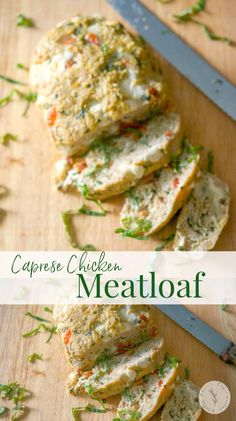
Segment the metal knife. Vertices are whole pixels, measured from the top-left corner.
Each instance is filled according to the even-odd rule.
[[[166,315],[175,322],[210,349],[221,358],[224,362],[229,363],[236,365],[236,345],[230,341],[225,338],[207,324],[198,318],[186,308],[180,305],[155,305],[160,311]]]
[[[162,56],[175,68],[183,75],[196,87],[201,91],[213,102],[233,119],[236,121],[236,88],[228,81],[215,69],[209,64],[189,46],[183,42],[180,38],[155,16],[142,4],[137,0],[107,0],[109,4],[113,6],[123,18],[129,22],[145,40],[151,44],[158,52]]]

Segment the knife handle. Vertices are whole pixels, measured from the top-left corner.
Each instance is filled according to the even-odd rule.
[[[230,347],[225,351],[221,354],[221,358],[224,362],[229,363],[235,365],[236,365],[236,346],[233,342]]]

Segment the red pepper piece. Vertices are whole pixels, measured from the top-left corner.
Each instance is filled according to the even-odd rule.
[[[173,136],[173,131],[169,130],[165,132],[165,134],[168,138],[172,138]]]
[[[163,385],[163,381],[161,378],[157,384],[158,387],[161,387]]]
[[[100,43],[98,38],[96,34],[92,33],[88,33],[87,35],[86,33],[85,40],[87,41],[91,44],[99,45],[99,43]]]
[[[70,329],[66,329],[68,330],[66,331],[63,339],[65,344],[67,345],[69,344],[72,333]]]
[[[140,319],[146,323],[148,322],[148,318],[143,314],[141,314],[140,317]]]
[[[157,89],[152,86],[151,85],[148,89],[149,94],[152,95],[157,98],[157,97],[161,96],[160,95]]]
[[[57,113],[55,108],[53,108],[55,107],[51,108],[48,114],[47,118],[47,122],[49,126],[53,126],[57,117]]]
[[[173,181],[173,187],[175,188],[179,185],[179,181],[180,182],[178,177],[175,177]]]
[[[68,68],[72,66],[74,63],[75,65],[75,61],[72,59],[71,59],[67,61],[65,65],[66,68]]]
[[[81,160],[77,162],[73,165],[74,170],[75,168],[77,172],[80,173],[86,168],[87,168],[87,164],[85,160]]]

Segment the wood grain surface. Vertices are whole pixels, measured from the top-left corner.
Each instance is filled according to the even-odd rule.
[[[0,146],[0,184],[8,188],[9,194],[0,200],[0,207],[6,209],[6,216],[0,223],[0,250],[71,250],[66,240],[60,214],[62,210],[78,208],[81,199],[74,195],[67,195],[57,192],[53,183],[53,164],[56,154],[50,142],[40,111],[35,106],[31,107],[27,118],[22,117],[23,103],[16,101],[0,110],[0,135],[9,132],[18,134],[20,141],[11,143],[8,147]],[[17,380],[34,392],[29,402],[31,409],[27,418],[31,421],[71,420],[71,407],[83,404],[82,400],[70,397],[64,393],[69,366],[65,361],[58,337],[53,338],[51,345],[45,344],[44,333],[28,340],[21,337],[34,323],[24,316],[26,308],[18,306],[7,307],[1,306],[0,311],[0,383]],[[199,92],[160,57],[162,66],[178,109],[182,115],[186,133],[194,144],[204,144],[206,154],[210,149],[215,155],[215,172],[229,184],[232,198],[230,219],[217,245],[216,250],[236,250],[236,124]],[[16,62],[28,65],[35,46],[42,34],[60,21],[69,18],[78,13],[89,14],[102,14],[112,19],[119,19],[118,15],[102,0],[0,0],[0,74],[27,81],[27,73],[16,69]],[[200,386],[209,380],[218,379],[224,381],[231,390],[232,400],[230,407],[225,413],[215,416],[204,414],[202,420],[234,421],[236,412],[236,369],[223,363],[209,351],[160,313],[158,323],[160,332],[164,335],[169,351],[181,357],[184,366],[189,366],[192,379]],[[210,41],[197,26],[190,23],[177,25],[170,16],[193,3],[189,0],[177,0],[165,5],[155,0],[146,0],[145,3],[190,45],[226,76],[232,83],[236,84],[236,47],[231,47],[223,43]],[[118,224],[118,216],[123,198],[118,198],[109,202],[107,206],[112,212],[105,218],[79,217],[75,224],[80,243],[93,243],[98,249],[111,250],[153,250],[160,239],[173,228],[168,227],[150,241],[124,240],[113,233]],[[235,22],[236,18],[236,4],[234,0],[208,0],[206,11],[201,18],[217,33],[236,40]],[[230,339],[236,341],[235,308],[231,307],[226,313],[214,306],[192,306],[191,310]],[[36,29],[16,28],[16,13],[22,13],[33,18],[37,25]],[[33,365],[27,363],[27,355],[33,352],[43,353],[46,359]],[[102,415],[88,414],[82,416],[83,420],[91,421],[96,419],[108,421],[115,415],[111,413]],[[11,85],[0,83],[0,99],[10,91]],[[33,308],[34,312],[42,313],[42,309]]]

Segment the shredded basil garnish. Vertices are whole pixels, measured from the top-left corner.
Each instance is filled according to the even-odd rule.
[[[28,312],[25,315],[30,317],[34,319],[35,320],[40,321],[40,322],[35,328],[30,331],[25,333],[22,335],[24,338],[28,337],[32,337],[37,335],[38,333],[43,332],[48,332],[49,334],[48,338],[46,341],[46,343],[50,343],[50,341],[52,337],[56,332],[57,328],[58,327],[48,320],[45,319],[39,316],[33,315],[32,313]]]
[[[104,412],[107,412],[108,410],[105,405],[105,401],[102,399],[96,398],[94,395],[94,387],[93,389],[92,385],[87,385],[89,386],[85,386],[86,391],[90,398],[98,402],[101,406]]]
[[[135,189],[136,188],[132,187],[130,189],[126,191],[125,196],[131,200],[132,204],[133,205],[137,207],[138,207],[140,200],[139,196],[135,194]]]
[[[79,209],[77,210],[79,211],[73,211],[76,213],[74,213],[75,215],[79,213],[82,214],[89,216],[93,216],[100,217],[105,216],[107,215],[107,211],[104,210],[100,212],[92,210],[88,208],[84,205]]]
[[[195,146],[188,143],[186,139],[184,139],[183,142],[183,151],[190,154],[191,155],[191,159],[194,160],[197,158],[198,154],[198,152],[202,151],[204,147],[201,145],[197,145]]]
[[[150,237],[143,235],[146,233],[151,230],[152,225],[151,221],[150,221],[146,219],[142,219],[136,218],[129,217],[121,219],[123,224],[124,224],[125,228],[117,228],[114,233],[121,233],[123,237],[127,237],[132,238],[139,240],[148,240],[149,238]],[[130,228],[133,226],[134,224],[134,228]]]
[[[44,311],[49,313],[53,313],[53,311],[48,307],[44,307]]]
[[[26,116],[30,107],[31,103],[32,103],[36,102],[37,98],[37,94],[34,92],[32,92],[31,90],[27,93],[25,93],[20,97],[26,101],[26,106],[24,111],[22,115],[22,116]]]
[[[162,251],[165,247],[166,245],[172,241],[173,241],[174,237],[175,237],[175,233],[171,233],[168,237],[164,238],[160,241],[162,241],[162,244],[156,247],[155,251]]]
[[[189,380],[190,376],[190,371],[189,367],[185,367],[184,372],[184,376],[186,380]]]
[[[85,184],[82,187],[83,194],[86,199],[95,202],[102,211],[96,211],[91,209],[84,205],[82,205],[78,210],[74,210],[62,211],[61,215],[64,226],[65,232],[68,240],[72,247],[85,251],[96,251],[96,248],[91,244],[79,245],[75,237],[75,234],[73,226],[73,217],[81,214],[89,216],[103,217],[107,215],[108,211],[104,209],[100,201],[90,198],[89,190]]]
[[[96,358],[96,364],[100,366],[104,372],[108,373],[112,365],[112,356],[110,355],[102,355]]]
[[[205,9],[206,1],[207,0],[198,0],[195,4],[190,7],[183,10],[178,14],[173,15],[173,18],[178,22],[191,22],[196,24],[201,27],[206,35],[210,40],[217,41],[221,41],[226,43],[230,45],[235,45],[235,42],[224,36],[219,36],[214,33],[207,25],[202,22],[198,20],[194,19],[194,16],[198,14]]]
[[[15,96],[16,90],[14,90],[16,89],[12,90],[9,94],[4,97],[0,99],[0,107],[4,106],[13,101],[13,97]]]
[[[101,47],[102,50],[105,55],[109,54],[110,50],[109,46],[106,44],[102,44]]]
[[[149,238],[150,237],[143,235],[146,233],[152,228],[152,223],[148,219],[127,217],[122,219],[122,222],[125,227],[126,228],[117,228],[114,233],[121,233],[123,237],[128,237],[133,238],[139,240],[148,240]],[[134,224],[134,228],[130,228],[133,226]]]
[[[18,382],[12,382],[14,383],[4,384],[0,384],[0,397],[9,401],[13,402],[15,406],[12,408],[11,421],[16,419],[25,414],[26,409],[27,409],[21,402],[28,398],[30,396],[30,392],[26,389],[25,388],[20,386]],[[5,415],[8,410],[6,407],[0,407],[3,408],[2,411],[1,415]]]
[[[35,320],[46,323],[50,323],[50,321],[43,318],[39,316],[35,315],[34,316],[31,312],[27,312],[26,314],[25,312],[25,315],[30,317],[34,319]]]
[[[84,184],[77,186],[81,189],[81,193],[86,200],[96,203],[99,208],[104,212],[109,213],[104,208],[101,201],[92,197],[92,193],[91,192],[86,184]]]
[[[32,337],[36,335],[40,332],[41,332],[41,327],[42,329],[43,324],[39,324],[37,327],[26,333],[21,336],[26,337]]]
[[[213,171],[214,165],[214,156],[212,151],[209,151],[207,155],[207,171],[211,173],[215,172]]]
[[[1,79],[9,83],[13,84],[22,85],[26,85],[26,84],[22,82],[8,77],[0,74],[0,79]]]
[[[138,235],[135,231],[122,228],[117,228],[115,231],[115,233],[120,233],[124,237],[132,238],[138,240],[147,240],[151,239],[147,236]]]
[[[202,28],[205,34],[210,40],[215,41],[219,41],[224,42],[229,45],[235,45],[235,42],[227,37],[223,36],[216,35],[207,25],[202,22],[199,21],[194,19],[191,19],[192,22],[196,24]]]
[[[27,410],[26,406],[22,404],[19,404],[14,407],[13,406],[12,412],[11,421],[13,421],[17,420],[23,416],[24,416]]]
[[[4,406],[0,406],[0,416],[1,418],[4,414],[5,416],[8,410],[8,408]]]
[[[56,326],[52,324],[51,326],[47,326],[43,323],[40,323],[37,327],[30,331],[22,335],[24,338],[28,337],[32,337],[43,331],[45,332],[49,332],[49,336],[47,340],[46,339],[46,343],[50,343],[50,341],[54,333],[55,335],[57,328]]]
[[[202,149],[203,151],[203,147],[202,145],[198,145],[194,146],[188,143],[187,139],[183,137],[182,144],[182,153],[186,153],[189,155],[185,160],[181,159],[181,156],[174,157],[171,162],[171,165],[174,170],[175,174],[180,172],[182,168],[184,168],[190,163],[197,160],[198,156],[198,154]]]
[[[75,233],[73,225],[73,218],[74,216],[79,214],[79,213],[84,213],[86,208],[83,207],[83,208],[82,212],[79,211],[81,210],[71,211],[63,211],[61,214],[62,219],[64,226],[65,233],[69,243],[74,248],[85,251],[96,251],[96,249],[92,244],[80,245],[76,239]],[[98,211],[96,216],[104,216],[104,214],[98,215]]]
[[[13,101],[15,97],[17,97],[22,100],[26,101],[26,105],[25,109],[23,113],[23,116],[26,116],[29,109],[31,103],[35,102],[37,99],[37,95],[36,93],[31,91],[31,90],[27,93],[20,91],[17,89],[13,89],[10,93],[1,99],[0,100],[0,107],[6,106],[8,104]]]
[[[97,251],[96,247],[94,245],[90,244],[86,244],[82,246],[80,246],[80,250],[83,251]]]
[[[181,361],[179,358],[172,356],[171,356],[168,354],[166,354],[165,361],[163,365],[157,366],[157,370],[160,377],[161,377],[167,372],[171,369],[177,367],[178,363],[182,362]]]
[[[73,248],[79,248],[79,246],[75,238],[74,230],[73,228],[72,215],[66,211],[64,212],[62,212],[61,215],[64,226],[65,233],[68,240],[68,241]]]
[[[166,360],[165,364],[170,368],[174,368],[182,361],[177,357],[171,356],[167,354],[166,359]]]
[[[29,71],[29,67],[28,67],[21,63],[17,63],[16,67],[18,68],[16,69],[26,70],[24,71]]]
[[[38,360],[42,360],[43,355],[41,354],[35,353],[30,354],[27,358],[27,360],[31,363],[35,363],[37,359]]]
[[[174,18],[179,21],[185,21],[183,22],[190,21],[193,16],[199,13],[205,9],[206,1],[207,0],[198,0],[197,3],[196,3],[190,7],[183,9],[179,14],[173,15]]]
[[[136,421],[140,420],[141,416],[141,413],[139,411],[135,411],[128,409],[125,409],[118,411],[119,418],[114,418],[113,421]]]
[[[96,150],[97,150],[103,154],[104,164],[103,162],[103,167],[108,167],[110,163],[112,155],[120,152],[120,149],[111,142],[109,138],[104,140],[103,138],[98,138],[94,140],[89,149],[89,151]]]
[[[127,402],[132,402],[133,396],[129,388],[128,387],[124,389],[122,393],[122,398],[123,396],[126,401]]]
[[[18,136],[11,133],[5,133],[4,135],[0,136],[0,143],[5,146],[7,146],[8,145],[10,141],[18,141]]]
[[[22,14],[18,14],[17,17],[17,26],[22,26],[26,27],[31,28],[35,27],[35,24],[32,18],[29,18]]]
[[[104,409],[96,407],[90,404],[89,404],[84,407],[78,407],[72,408],[72,415],[74,420],[78,420],[78,417],[81,412],[99,413],[105,413],[108,411]]]

